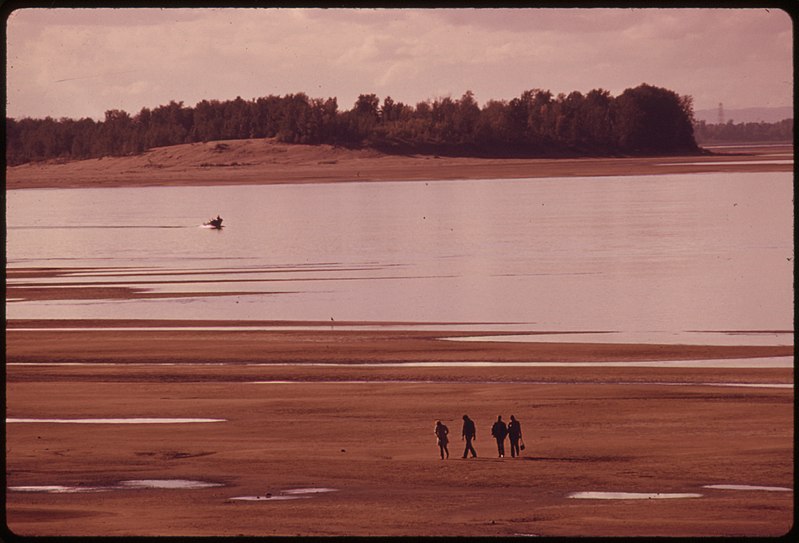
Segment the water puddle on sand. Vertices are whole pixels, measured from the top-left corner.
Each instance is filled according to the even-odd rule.
[[[302,366],[311,367],[404,368],[409,367],[416,368],[439,367],[457,368],[464,367],[524,367],[528,368],[545,367],[647,367],[670,368],[744,368],[748,369],[769,368],[793,368],[794,362],[794,356],[772,357],[733,359],[628,361],[600,361],[596,362],[588,361],[566,362],[526,362],[522,361],[506,362],[478,361],[401,362],[385,363],[364,363],[360,364],[342,363],[303,363]],[[294,363],[250,363],[249,366],[299,366]]]
[[[732,165],[775,165],[792,164],[795,162],[791,159],[785,159],[783,160],[763,160],[741,161],[717,161],[695,162],[684,162],[662,163],[655,164],[658,166],[670,166],[695,165],[699,166]]]
[[[442,384],[440,383],[499,385],[518,384],[541,385],[622,385],[688,386],[704,386],[789,389],[793,389],[793,384],[789,383],[722,383],[700,382],[666,382],[644,381],[635,382],[617,381],[586,382],[562,381],[532,381],[526,380],[522,381],[454,380],[413,380],[399,379],[389,380],[381,379],[347,380],[295,379],[295,380],[248,381],[243,384],[262,385],[307,384],[332,384],[336,385],[349,384]]]
[[[702,497],[702,494],[694,493],[646,493],[624,492],[591,492],[575,492],[568,495],[569,498],[580,499],[624,500],[640,500],[663,499],[696,498]]]
[[[551,342],[560,343],[631,343],[645,345],[702,345],[725,346],[792,346],[794,342],[794,333],[787,331],[732,331],[728,332],[718,331],[606,331],[600,332],[520,333],[497,335],[483,335],[448,337],[441,337],[440,340],[466,342],[498,342],[531,343]]]
[[[224,486],[220,483],[215,483],[203,481],[178,479],[153,479],[149,480],[128,480],[122,481],[115,485],[105,486],[86,486],[82,485],[72,486],[51,485],[31,486],[18,486],[8,487],[8,490],[19,492],[38,492],[54,494],[69,493],[103,492],[117,490],[142,489],[198,489]]]
[[[201,481],[177,479],[171,480],[162,480],[155,479],[151,480],[129,480],[120,482],[118,486],[126,488],[140,488],[163,489],[193,489],[217,487],[223,485],[219,483],[214,483]]]
[[[232,332],[264,332],[287,331],[403,331],[411,330],[418,331],[449,331],[458,332],[474,330],[478,332],[493,331],[501,332],[518,330],[525,331],[531,326],[527,323],[440,323],[356,324],[345,324],[325,322],[317,324],[273,325],[243,325],[193,326],[189,325],[177,326],[162,326],[158,325],[144,326],[82,326],[38,327],[15,327],[7,328],[6,332],[126,332],[133,331],[154,332],[175,331],[184,332],[209,331]],[[7,298],[7,302],[15,301],[24,302],[26,298]],[[146,286],[148,285],[135,283],[126,286]]]
[[[282,491],[283,494],[296,495],[317,494],[321,493],[334,492],[337,490],[336,489],[328,488],[299,488],[297,489],[291,489]]]
[[[19,492],[38,492],[54,494],[67,493],[100,492],[112,490],[112,487],[99,487],[77,486],[45,485],[39,486],[18,486],[8,487],[8,490]]]
[[[778,383],[698,383],[702,385],[722,387],[736,387],[759,388],[777,388],[792,389],[794,384]]]
[[[228,498],[229,500],[238,501],[280,501],[302,499],[307,499],[312,497],[317,494],[336,492],[336,489],[328,488],[300,488],[284,490],[276,494],[268,493],[262,496],[240,496]]]
[[[124,366],[131,367],[174,366],[178,367],[209,366],[291,367],[316,367],[375,368],[408,368],[447,367],[452,368],[471,367],[641,367],[706,368],[742,368],[746,369],[769,368],[793,368],[794,356],[752,358],[692,360],[667,360],[621,361],[529,362],[522,361],[508,362],[486,361],[429,361],[378,363],[309,362],[305,363],[277,362],[232,363],[218,362],[142,363],[136,364],[100,362],[84,363],[62,362],[12,362],[5,364],[9,366],[54,367],[85,366]]]
[[[748,491],[746,490],[761,491],[786,492],[792,492],[793,489],[785,487],[759,486],[753,485],[727,484],[718,484],[716,485],[704,485],[704,488],[722,490],[737,490]]]
[[[284,380],[254,381],[244,382],[244,384],[264,385],[283,384],[331,384],[335,385],[354,384],[435,384],[443,382],[459,382],[457,381],[436,381],[428,380],[382,379],[346,380],[322,380],[298,379],[296,380]]]
[[[282,501],[287,500],[306,499],[312,496],[279,495],[266,494],[265,496],[242,496],[232,497],[228,500],[239,501]]]
[[[41,419],[33,418],[6,418],[6,423],[44,423],[67,424],[174,424],[197,423],[226,422],[226,419],[194,418],[99,418],[77,419],[49,419],[45,418]]]

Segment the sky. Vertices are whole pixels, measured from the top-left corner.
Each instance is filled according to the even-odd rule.
[[[28,8],[12,12],[6,21],[7,59],[7,117],[104,118],[105,110],[120,109],[132,114],[176,100],[192,107],[203,99],[234,100],[303,92],[312,98],[336,97],[340,110],[351,109],[360,94],[374,94],[411,105],[448,96],[457,99],[470,89],[481,106],[490,100],[509,100],[530,89],[548,90],[555,94],[605,89],[615,96],[644,82],[693,97],[695,109],[761,107],[793,105],[792,22],[788,14],[778,9],[659,9],[582,8],[572,9],[414,9],[184,8],[68,9]]]

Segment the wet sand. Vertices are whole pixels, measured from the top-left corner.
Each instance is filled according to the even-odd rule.
[[[75,363],[95,363],[112,361],[121,364],[150,363],[331,363],[364,364],[368,363],[472,361],[521,362],[576,362],[640,360],[696,360],[793,356],[793,346],[657,345],[601,343],[553,342],[443,341],[438,338],[481,335],[474,332],[397,330],[375,331],[336,330],[335,325],[319,326],[319,330],[236,331],[114,330],[92,331],[14,331],[15,321],[6,333],[6,355],[9,362],[32,362],[53,361]],[[115,321],[85,321],[84,326],[113,326]],[[231,322],[231,326],[246,324]]]
[[[7,416],[15,418],[211,418],[224,422],[184,424],[101,424],[7,423],[7,486],[115,486],[132,479],[184,479],[223,484],[209,489],[119,488],[105,492],[67,493],[6,492],[8,526],[21,535],[249,535],[422,535],[487,536],[662,535],[667,536],[780,535],[792,527],[793,492],[711,489],[705,485],[793,486],[793,388],[712,386],[706,383],[793,383],[792,369],[429,367],[365,367],[362,361],[476,359],[485,361],[540,358],[629,360],[690,355],[693,348],[610,345],[462,343],[438,341],[434,332],[392,331],[340,332],[322,329],[302,332],[80,331],[7,331]],[[498,458],[488,429],[499,413],[520,418],[527,447],[520,458]],[[658,500],[597,500],[568,498],[573,492],[699,493],[702,497]],[[461,460],[460,417],[466,412],[478,423],[477,459]],[[440,461],[433,431],[434,420],[442,419],[451,431],[450,459]],[[303,499],[231,500],[235,497],[274,496],[296,488],[335,488]],[[748,356],[747,346],[703,356]],[[350,361],[348,366],[308,365],[332,361]]]
[[[709,484],[793,488],[793,389],[754,385],[793,384],[791,368],[481,367],[403,367],[378,365],[406,361],[583,361],[696,360],[793,355],[793,347],[604,344],[568,343],[447,342],[438,338],[460,335],[452,331],[336,330],[351,323],[256,323],[316,326],[315,330],[250,331],[90,330],[98,326],[183,326],[171,321],[58,321],[7,321],[6,368],[7,418],[29,419],[205,418],[225,421],[187,424],[71,424],[31,422],[6,424],[6,487],[57,485],[114,488],[105,492],[46,493],[6,490],[7,526],[16,534],[30,536],[269,536],[273,535],[582,536],[771,536],[783,534],[794,525],[794,493],[706,488]],[[7,168],[7,188],[181,185],[652,174],[703,171],[792,171],[792,165],[767,163],[775,148],[726,148],[729,162],[762,157],[762,164],[718,164],[720,156],[655,158],[508,160],[385,156],[374,152],[244,141],[217,150],[213,142],[152,150],[140,156]],[[148,291],[99,285],[32,288],[8,290],[7,296],[32,300],[134,298]],[[498,458],[488,429],[499,413],[521,420],[527,447],[520,459]],[[606,492],[698,494],[702,497],[647,500],[570,499],[575,492]],[[477,459],[461,460],[460,417],[466,412],[478,423]],[[177,479],[221,484],[205,488],[128,488],[125,481]],[[435,419],[442,419],[451,429],[450,459],[440,461],[433,431]],[[305,488],[336,489],[301,499],[232,500]],[[54,277],[64,270],[8,270],[18,280]],[[10,328],[53,328],[66,326],[90,328],[78,331],[23,331]],[[205,325],[234,326],[254,323],[210,322]],[[706,161],[714,164],[660,165]]]
[[[189,144],[152,149],[140,155],[73,161],[29,164],[7,168],[6,189],[189,185],[311,183],[387,181],[521,178],[595,176],[649,175],[706,172],[736,172],[793,171],[793,164],[775,164],[771,157],[776,153],[792,154],[792,144],[713,148],[714,154],[695,156],[538,159],[492,159],[411,155],[386,155],[373,150],[352,150],[324,145],[287,145],[264,139]]]

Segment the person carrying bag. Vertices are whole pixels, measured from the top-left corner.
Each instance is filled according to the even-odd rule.
[[[507,426],[508,436],[510,440],[511,452],[512,457],[520,456],[520,451],[525,449],[525,447],[522,436],[521,425],[514,415],[511,415],[510,420]]]

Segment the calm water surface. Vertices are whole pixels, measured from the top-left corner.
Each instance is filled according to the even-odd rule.
[[[76,268],[70,275],[58,278],[13,280],[9,284],[65,285],[100,284],[143,288],[156,293],[216,292],[227,295],[125,300],[6,301],[7,318],[132,318],[269,320],[274,319],[493,323],[493,329],[664,332],[793,330],[793,190],[791,173],[741,173],[545,179],[206,187],[166,187],[7,191],[7,267]],[[201,229],[201,222],[216,213],[226,218],[224,231]]]

